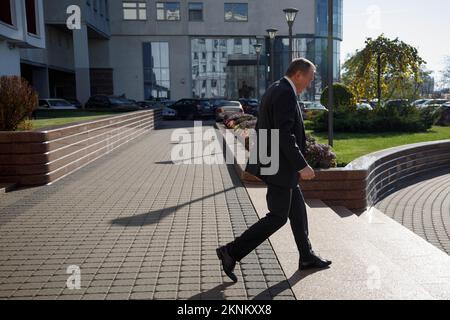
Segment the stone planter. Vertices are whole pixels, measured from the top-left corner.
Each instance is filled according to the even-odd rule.
[[[390,192],[398,188],[410,178],[415,175],[446,167],[450,168],[450,140],[430,142],[402,146],[377,152],[357,159],[344,168],[334,168],[326,170],[316,170],[316,178],[312,181],[301,181],[300,185],[305,199],[319,199],[331,206],[343,206],[356,212],[361,212],[374,205],[381,200]],[[244,183],[264,185],[261,180],[245,172],[245,166],[235,161],[235,169],[240,178]],[[244,148],[236,138],[233,145],[225,144],[228,149]],[[224,135],[225,126],[218,124],[217,128]],[[249,153],[245,150],[247,160]]]
[[[10,132],[0,132],[0,182],[14,183],[20,186],[27,186],[44,185],[55,181],[77,170],[83,166],[99,158],[126,143],[156,128],[161,118],[161,109],[134,112],[77,123],[62,126],[40,131]]]

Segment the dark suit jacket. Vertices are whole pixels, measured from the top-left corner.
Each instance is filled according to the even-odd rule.
[[[271,166],[261,164],[258,153],[257,164],[247,164],[246,171],[253,175],[258,177],[267,183],[288,188],[295,188],[298,184],[299,175],[298,172],[309,166],[303,155],[306,153],[306,135],[303,120],[296,96],[290,83],[284,78],[272,85],[266,92],[262,99],[260,107],[256,130],[257,137],[259,138],[261,128],[269,131],[268,138],[268,144],[266,154],[270,154],[271,146],[270,129],[279,129],[279,161],[279,170],[275,175],[267,176],[261,175],[261,168]],[[258,144],[255,144],[250,153],[258,152]]]

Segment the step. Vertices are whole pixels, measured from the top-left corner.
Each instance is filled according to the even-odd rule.
[[[269,239],[272,245],[297,299],[324,299],[329,300],[342,299],[347,300],[356,299],[360,300],[383,299],[450,299],[450,287],[446,270],[450,270],[448,256],[399,224],[378,212],[365,213],[359,217],[343,207],[328,208],[321,200],[308,201],[308,211],[310,238],[314,249],[318,254],[333,261],[332,268],[318,272],[298,272],[298,254],[289,223]],[[267,212],[265,197],[266,189],[261,187],[245,186],[259,216],[263,217]],[[424,272],[419,267],[425,263],[426,259],[430,259],[435,267],[428,266]]]

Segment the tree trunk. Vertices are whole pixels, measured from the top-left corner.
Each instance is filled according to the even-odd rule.
[[[382,94],[381,87],[381,53],[378,53],[377,62],[377,81],[378,99],[378,106],[381,107],[381,98]]]

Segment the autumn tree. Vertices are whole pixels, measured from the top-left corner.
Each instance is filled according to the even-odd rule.
[[[378,98],[380,104],[383,98],[388,99],[400,88],[412,79],[417,84],[422,83],[421,74],[421,67],[426,62],[420,57],[416,48],[401,41],[397,38],[392,40],[382,35],[376,39],[368,38],[365,43],[365,48],[357,52],[344,63],[343,82],[350,87],[358,99],[371,99]]]

